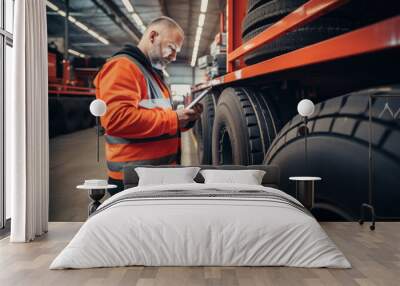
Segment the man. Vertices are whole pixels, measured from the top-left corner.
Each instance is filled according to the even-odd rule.
[[[192,127],[194,123],[199,117],[203,109],[201,104],[196,105],[193,109],[181,109],[173,112],[171,96],[167,86],[163,80],[162,70],[168,64],[176,59],[176,55],[180,51],[184,37],[184,33],[181,27],[173,20],[167,17],[161,17],[151,22],[142,37],[137,47],[128,45],[109,59],[99,72],[94,81],[96,88],[96,97],[105,101],[107,105],[107,112],[101,119],[102,126],[105,128],[106,154],[109,180],[109,184],[116,184],[119,188],[108,191],[112,195],[123,190],[123,166],[128,163],[141,165],[180,164],[180,132]]]

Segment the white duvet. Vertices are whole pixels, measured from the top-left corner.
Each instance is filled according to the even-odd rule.
[[[191,197],[155,198],[132,200],[120,200],[136,192],[182,190],[205,192],[209,189],[220,191],[243,191],[260,190],[283,197],[290,201],[299,203],[292,197],[276,189],[261,186],[230,184],[194,184],[189,184],[137,187],[126,190],[106,200],[99,208],[98,212],[87,220],[72,240],[50,265],[50,269],[103,267],[136,265],[157,266],[278,266],[350,268],[350,264],[312,216],[289,204],[260,198],[232,197]]]

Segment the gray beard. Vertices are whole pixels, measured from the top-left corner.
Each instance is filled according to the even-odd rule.
[[[164,66],[159,60],[152,61],[154,60],[150,60],[153,67],[159,70],[161,70],[165,68],[165,64]]]
[[[161,70],[165,68],[166,66],[165,62],[164,64],[162,59],[158,52],[154,51],[154,49],[153,49],[149,51],[149,58],[151,63],[154,68]]]

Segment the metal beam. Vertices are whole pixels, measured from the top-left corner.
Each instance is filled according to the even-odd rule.
[[[106,0],[108,1],[100,0],[91,0],[98,8],[102,10],[104,14],[108,16],[116,25],[126,32],[132,37],[134,41],[139,42],[142,34],[136,27],[133,23],[121,10],[117,4],[112,0]]]
[[[68,60],[69,53],[68,55],[69,43],[69,20],[68,20],[70,12],[69,0],[65,0],[66,11],[65,9],[66,16],[64,18],[64,59],[67,60]]]
[[[296,50],[243,68],[229,73],[206,83],[195,89],[200,90],[208,87],[214,85],[226,84],[260,76],[266,76],[271,74],[318,64],[336,61],[337,60],[368,54],[373,60],[374,53],[386,50],[400,49],[400,16],[396,16],[377,23],[363,27],[341,35],[310,45]]]

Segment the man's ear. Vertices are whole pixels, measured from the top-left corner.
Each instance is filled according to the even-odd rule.
[[[152,43],[154,43],[156,37],[159,35],[158,32],[157,32],[153,30],[152,30],[149,35],[150,41]]]

